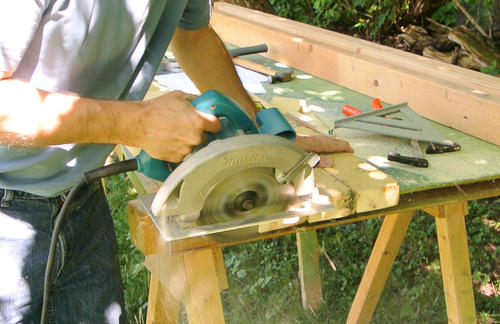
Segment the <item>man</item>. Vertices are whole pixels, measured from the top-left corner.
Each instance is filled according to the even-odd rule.
[[[209,25],[209,2],[205,0],[14,0],[0,2],[0,104],[0,263],[0,323],[38,323],[40,318],[43,278],[54,218],[71,186],[86,172],[102,165],[115,143],[141,147],[155,158],[178,162],[204,140],[204,133],[220,131],[218,118],[195,111],[189,101],[195,97],[179,91],[148,101],[141,101],[149,85],[169,41],[179,63],[201,91],[216,89],[234,98],[254,118],[256,109],[240,82],[225,48]],[[94,184],[86,187],[72,203],[59,237],[52,280],[48,318],[57,323],[126,323],[116,244],[109,210],[101,186]],[[302,138],[297,138],[297,144],[307,150],[322,152],[352,151],[347,143],[322,137]]]

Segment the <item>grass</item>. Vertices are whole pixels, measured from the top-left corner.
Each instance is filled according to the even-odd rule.
[[[149,283],[149,274],[147,270],[144,266],[144,257],[142,253],[135,248],[131,241],[127,219],[127,212],[126,205],[129,200],[135,199],[137,195],[126,175],[118,175],[107,178],[105,182],[108,202],[112,213],[117,237],[120,255],[120,263],[125,295],[126,308],[128,317],[131,323],[141,324],[145,323],[147,307]]]
[[[298,262],[295,237],[291,235],[275,239],[224,248],[225,260],[230,289],[222,293],[226,323],[344,323],[375,239],[383,219],[373,219],[368,221],[325,229],[317,231],[321,254],[320,258],[324,304],[315,314],[302,310],[298,272]],[[434,219],[423,212],[417,212],[413,219],[390,275],[373,318],[373,323],[447,323]],[[500,198],[469,202],[469,214],[466,218],[469,248],[477,314],[479,323],[500,323],[500,251]],[[109,202],[113,213],[121,253],[120,257],[125,291],[127,312],[131,323],[144,323],[147,307],[148,285],[148,273],[144,267],[142,254],[134,248],[129,238],[126,211],[126,201],[137,197],[126,176],[114,176],[106,181]]]

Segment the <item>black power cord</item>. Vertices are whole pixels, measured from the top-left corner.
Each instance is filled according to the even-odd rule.
[[[52,234],[49,251],[45,273],[43,291],[43,300],[40,324],[45,324],[47,316],[50,291],[50,280],[53,266],[53,262],[58,239],[67,210],[71,202],[83,186],[101,178],[125,172],[137,170],[138,166],[137,160],[134,158],[105,166],[88,172],[73,186],[55,219],[53,232]]]

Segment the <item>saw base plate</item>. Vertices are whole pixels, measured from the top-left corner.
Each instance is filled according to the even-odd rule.
[[[198,225],[194,227],[185,227],[180,225],[177,221],[169,222],[164,218],[162,222],[158,223],[162,218],[154,217],[151,207],[155,194],[150,194],[146,195],[141,195],[137,197],[159,230],[162,237],[165,241],[174,241],[194,237],[205,236],[225,232],[245,229],[262,224],[278,220],[293,218],[297,218],[325,213],[334,210],[336,206],[329,204],[314,204],[309,197],[304,196],[294,204],[286,210],[272,214],[256,216],[251,218],[237,219],[224,222],[202,225]],[[185,226],[190,224],[181,224]]]

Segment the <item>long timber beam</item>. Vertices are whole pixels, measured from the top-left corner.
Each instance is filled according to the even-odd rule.
[[[500,146],[500,133],[498,129],[500,122],[500,78],[473,71],[349,36],[253,10],[225,3],[216,2],[213,11],[211,25],[225,42],[238,46],[246,46],[266,42],[270,50],[264,55],[274,60],[359,92],[393,104],[404,102],[408,102],[410,107],[422,116]]]

